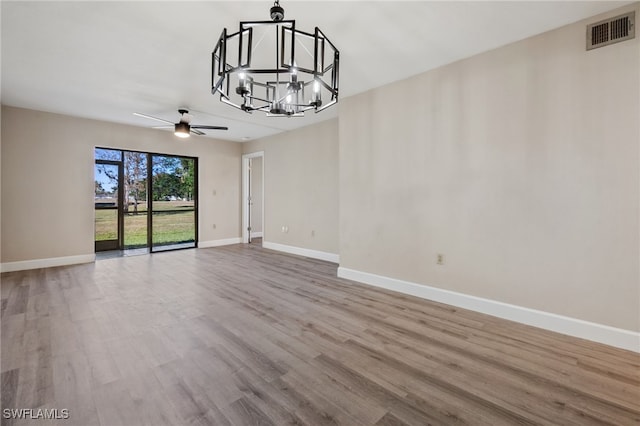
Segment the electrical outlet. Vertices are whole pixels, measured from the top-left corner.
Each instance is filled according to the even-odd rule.
[[[444,265],[444,255],[439,253],[438,255],[437,253],[437,258],[436,263],[439,265]]]

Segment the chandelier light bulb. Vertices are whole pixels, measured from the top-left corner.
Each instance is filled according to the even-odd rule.
[[[322,105],[321,94],[320,90],[321,88],[320,84],[318,81],[314,81],[313,88],[313,94],[312,101],[309,103],[317,109],[318,108]]]

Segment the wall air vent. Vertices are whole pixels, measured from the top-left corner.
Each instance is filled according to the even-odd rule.
[[[587,44],[586,49],[590,50],[631,39],[635,38],[635,10],[628,13],[591,24],[587,26],[586,40]]]

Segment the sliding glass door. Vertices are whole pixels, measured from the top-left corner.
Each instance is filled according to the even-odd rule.
[[[149,251],[159,251],[193,247],[197,246],[197,158],[97,148],[95,154],[95,251],[141,249]]]
[[[177,248],[194,247],[196,242],[197,228],[197,221],[196,196],[197,192],[196,181],[197,172],[195,159],[191,158],[161,155],[152,155],[152,191],[153,195],[151,225],[152,232],[151,237],[152,250],[157,251]]]

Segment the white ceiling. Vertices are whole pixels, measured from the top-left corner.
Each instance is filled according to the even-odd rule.
[[[8,1],[1,2],[2,36],[1,98],[2,104],[147,127],[159,124],[131,114],[136,111],[177,122],[177,107],[190,107],[196,124],[227,125],[229,132],[209,131],[209,137],[239,141],[263,137],[335,117],[340,104],[317,114],[310,112],[303,118],[272,118],[256,112],[250,115],[225,105],[210,93],[210,54],[223,28],[236,32],[240,20],[267,20],[272,1],[157,2],[153,1],[106,2]],[[370,1],[308,1],[280,0],[288,19],[295,19],[298,29],[310,31],[317,25],[341,51],[340,97],[344,98],[494,48],[631,3],[627,1],[486,2]]]

